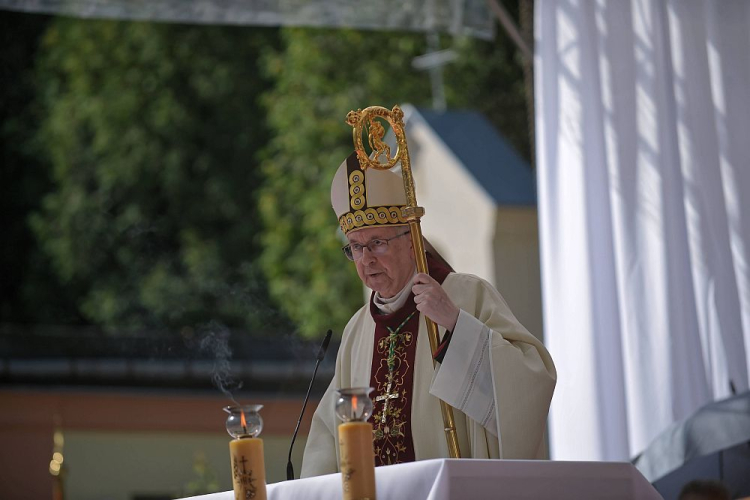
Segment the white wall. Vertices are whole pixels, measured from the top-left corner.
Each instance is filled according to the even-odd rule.
[[[184,487],[197,477],[194,467],[198,455],[205,457],[205,463],[216,474],[221,492],[232,489],[228,444],[231,438],[224,432],[210,434],[188,433],[138,433],[78,431],[65,431],[65,464],[69,467],[65,482],[65,491],[68,498],[79,500],[130,500],[135,495],[169,495],[184,496]],[[287,455],[291,436],[263,436],[267,483],[285,480]],[[301,467],[301,458],[306,439],[304,435],[296,440],[293,459],[297,476]]]
[[[543,341],[543,330],[539,248],[537,212],[535,207],[503,207],[498,210],[496,232],[494,240],[495,250],[495,285],[504,297],[517,318],[532,334]]]
[[[484,190],[460,164],[453,154],[420,119],[407,123],[407,130],[418,205],[426,209],[421,224],[425,236],[457,271],[477,275],[492,282],[495,274],[492,243],[495,229],[495,210],[493,202]]]

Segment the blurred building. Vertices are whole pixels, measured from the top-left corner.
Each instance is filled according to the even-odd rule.
[[[285,480],[287,455],[290,441],[314,365],[318,344],[300,342],[291,338],[255,339],[238,332],[224,332],[223,343],[210,352],[200,348],[203,334],[186,331],[178,335],[107,336],[95,330],[22,328],[3,327],[0,335],[0,467],[0,499],[53,498],[54,487],[62,481],[65,498],[79,500],[158,500],[231,488],[228,443],[223,408],[232,402],[214,386],[211,378],[223,369],[244,385],[232,393],[240,403],[263,403],[264,441],[268,482]],[[295,469],[299,472],[305,440],[316,402],[332,377],[336,346],[332,345],[318,374],[318,381],[295,447]],[[50,474],[56,430],[62,433],[62,474],[56,477]],[[226,346],[232,350],[231,362],[227,357]]]

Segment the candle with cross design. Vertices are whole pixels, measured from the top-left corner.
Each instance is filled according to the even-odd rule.
[[[263,405],[246,405],[242,406],[230,406],[223,408],[229,415],[226,422],[227,431],[234,438],[230,443],[230,453],[235,500],[267,500],[266,490],[265,471],[263,449],[263,441],[257,437],[261,432],[263,424],[262,419],[258,412]]]
[[[367,420],[372,412],[373,406],[368,394],[373,390],[370,386],[357,388],[343,388],[338,390],[339,396],[335,407],[337,416],[343,421],[338,428],[340,459],[343,493],[343,500],[372,500],[376,499],[375,474],[375,462],[373,444],[373,427]]]

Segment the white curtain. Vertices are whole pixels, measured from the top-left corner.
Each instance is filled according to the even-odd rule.
[[[559,378],[550,418],[551,453],[554,459],[625,460],[642,451],[662,429],[706,403],[730,395],[730,380],[738,393],[747,390],[750,355],[750,1],[590,0],[541,0],[535,3],[535,79],[538,176],[545,333],[546,341],[558,367]]]

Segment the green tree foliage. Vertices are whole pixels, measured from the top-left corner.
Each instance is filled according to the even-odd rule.
[[[263,167],[265,181],[261,191],[260,207],[266,227],[263,238],[264,248],[261,259],[273,294],[305,335],[319,335],[329,327],[340,331],[356,309],[362,304],[362,289],[354,268],[341,254],[342,238],[330,205],[330,182],[335,170],[352,149],[351,128],[343,122],[349,110],[375,105],[388,107],[407,102],[419,106],[429,106],[431,101],[429,76],[412,68],[412,58],[426,52],[425,35],[389,32],[294,29],[287,29],[283,32],[283,47],[268,58],[266,67],[276,83],[266,97],[269,124],[274,132]],[[483,111],[528,158],[528,144],[522,74],[511,43],[501,34],[494,42],[443,37],[443,49],[452,46],[460,55],[458,61],[446,69],[445,83],[449,109],[466,108]]]
[[[54,188],[43,200],[41,209],[30,221],[62,284],[80,292],[79,311],[89,321],[114,329],[176,327],[217,320],[231,326],[245,326],[256,330],[277,327],[282,320],[268,302],[265,281],[255,262],[259,249],[255,187],[260,179],[255,154],[269,138],[257,97],[269,87],[257,68],[259,54],[277,42],[276,30],[57,19],[45,35],[37,76],[44,116],[36,142],[39,153],[51,163]]]
[[[36,272],[15,272],[14,288],[25,279],[25,304],[48,304],[55,296],[62,307],[75,304],[76,320],[115,328],[176,327],[215,320],[231,325],[270,329],[285,321],[274,309],[268,291],[305,335],[320,335],[326,328],[340,330],[363,299],[354,268],[340,253],[342,241],[329,201],[330,176],[352,149],[350,130],[343,120],[349,110],[378,104],[389,107],[400,102],[429,107],[431,101],[429,76],[410,67],[412,58],[426,51],[425,35],[390,32],[296,29],[275,30],[58,19],[52,23],[44,39],[36,74],[39,108],[31,121],[19,128],[13,108],[3,116],[3,139],[16,163],[12,184],[30,192],[20,180],[31,181],[32,195],[11,191],[13,207],[36,211],[30,223],[49,263],[29,253],[28,260],[8,253],[10,264],[21,262]],[[501,32],[493,42],[442,36],[443,48],[454,47],[461,57],[444,70],[448,107],[479,109],[528,157],[528,139],[521,67],[511,44]],[[41,275],[51,266],[56,276],[43,287]],[[3,301],[3,309],[20,310],[17,302]],[[37,128],[34,142],[23,141],[23,135]],[[27,218],[14,216],[21,235]]]
[[[43,160],[32,154],[29,141],[37,126],[38,117],[34,114],[34,63],[39,41],[51,18],[46,16],[0,11],[0,40],[2,63],[0,67],[0,225],[3,229],[3,248],[0,254],[0,320],[4,323],[20,323],[62,321],[69,323],[81,322],[71,296],[65,294],[57,281],[49,279],[50,271],[47,259],[40,251],[28,226],[27,215],[39,208],[39,200],[51,188],[48,168]]]
[[[528,124],[528,111],[521,55],[505,33],[497,26],[495,39],[489,42],[472,38],[458,38],[451,42],[452,47],[459,55],[455,63],[448,65],[445,70],[446,98],[450,109],[462,108],[475,110],[484,114],[527,161],[531,158],[531,148]],[[510,11],[513,5],[505,5]],[[515,2],[504,2],[510,4]]]
[[[274,132],[263,167],[265,182],[261,192],[260,207],[266,226],[263,238],[264,248],[261,258],[272,292],[304,334],[319,335],[330,327],[340,332],[351,315],[362,303],[362,291],[354,266],[341,254],[342,238],[337,232],[338,225],[330,205],[330,181],[335,170],[352,149],[351,130],[343,121],[348,111],[376,104],[387,106],[404,102],[423,104],[430,101],[427,76],[411,71],[411,59],[425,50],[424,37],[420,35],[334,30],[286,29],[283,33],[283,48],[268,58],[267,69],[276,82],[266,97],[269,124]]]

